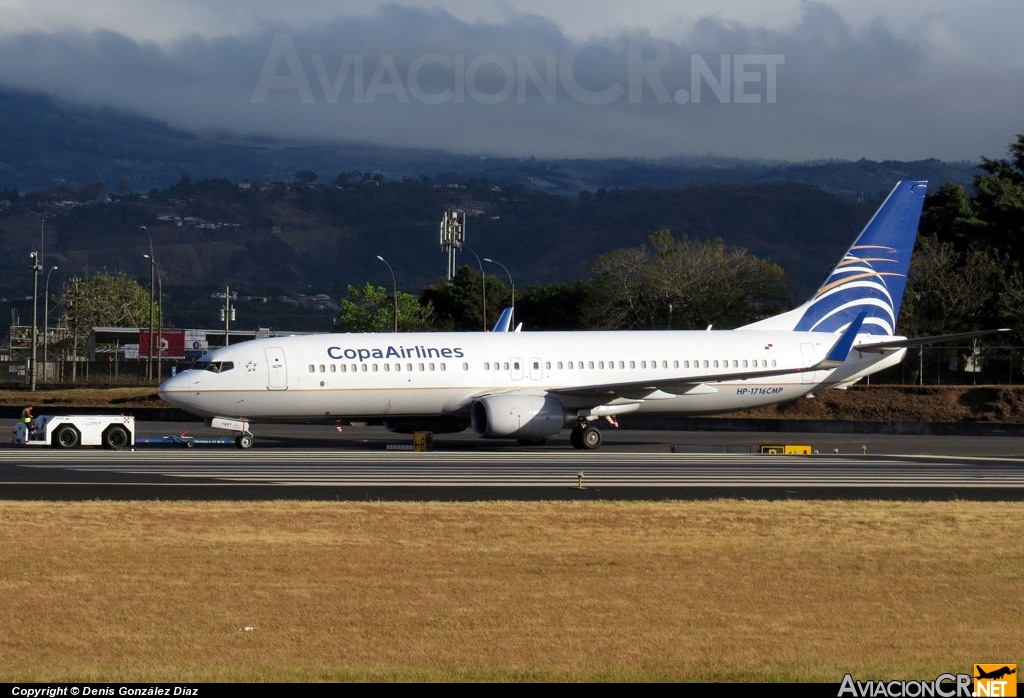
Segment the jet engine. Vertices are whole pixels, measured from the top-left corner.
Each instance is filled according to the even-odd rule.
[[[522,394],[499,394],[480,398],[473,403],[471,410],[471,426],[476,435],[486,438],[542,439],[558,434],[567,424],[574,423],[575,418],[567,414],[560,403],[552,398]]]

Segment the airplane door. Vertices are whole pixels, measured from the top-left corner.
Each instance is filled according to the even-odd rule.
[[[804,364],[810,364],[815,362],[816,354],[814,345],[809,343],[801,343],[801,353]],[[802,383],[814,383],[814,371],[805,371],[801,373],[802,379]]]
[[[511,378],[514,380],[522,380],[524,376],[523,360],[519,357],[513,357],[510,361]]]
[[[284,390],[288,388],[287,374],[284,353],[282,348],[274,347],[264,349],[267,362],[268,372],[268,389],[273,390]]]

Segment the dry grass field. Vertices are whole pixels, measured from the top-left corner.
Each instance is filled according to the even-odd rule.
[[[973,662],[1018,662],[1024,636],[1014,618],[1024,587],[1024,517],[1020,503],[727,501],[712,502],[366,503],[255,502],[101,503],[0,502],[0,682],[776,682],[839,682],[846,672],[858,679],[932,679],[942,672],[969,672]],[[1024,422],[1024,390],[1017,388],[885,388],[864,386],[760,411],[755,417]],[[0,406],[46,405],[127,408],[162,406],[152,387],[70,391],[0,391]]]
[[[495,682],[804,681],[839,683],[847,671],[857,679],[933,679],[942,672],[969,673],[973,662],[1018,662],[1024,642],[1016,614],[1024,587],[1024,516],[1018,503],[735,501],[703,502],[389,503],[221,502],[74,503],[0,502],[4,546],[0,546],[0,682]]]

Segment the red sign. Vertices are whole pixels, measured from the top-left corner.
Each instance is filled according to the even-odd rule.
[[[158,359],[186,359],[185,348],[185,330],[181,329],[153,329],[153,350],[152,357]],[[139,336],[139,359],[150,358],[150,333],[148,329],[140,329]]]

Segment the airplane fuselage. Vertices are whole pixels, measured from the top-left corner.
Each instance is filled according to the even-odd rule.
[[[210,352],[200,363],[163,383],[159,394],[171,404],[187,402],[189,411],[203,416],[229,417],[262,422],[452,416],[466,418],[473,401],[490,394],[515,393],[542,396],[558,391],[561,403],[569,410],[605,405],[604,413],[651,412],[702,414],[735,411],[788,400],[859,378],[862,373],[897,363],[904,352],[856,355],[836,370],[803,370],[819,362],[835,340],[834,334],[809,332],[726,331],[652,331],[648,332],[596,332],[345,334],[307,335],[249,341]],[[688,376],[722,375],[723,380],[686,384]],[[634,384],[634,388],[604,392],[592,386]],[[740,375],[769,370],[779,375],[741,379]],[[573,395],[574,385],[591,387],[586,394]],[[652,389],[677,380],[677,389]]]

